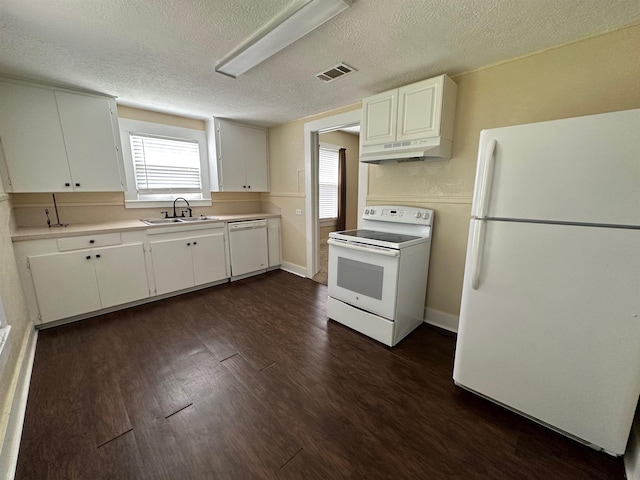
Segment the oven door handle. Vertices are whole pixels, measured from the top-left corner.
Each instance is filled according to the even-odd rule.
[[[355,250],[370,253],[383,255],[391,257],[395,257],[399,256],[399,250],[387,249],[380,247],[372,246],[358,245],[351,243],[339,241],[330,238],[327,241],[328,244],[343,248]]]

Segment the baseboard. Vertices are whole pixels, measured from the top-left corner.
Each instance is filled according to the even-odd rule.
[[[640,419],[637,417],[632,427],[626,453],[625,452],[624,459],[625,471],[627,480],[640,480],[640,425],[638,425]]]
[[[452,315],[447,313],[432,309],[426,307],[425,323],[427,323],[455,333],[457,333],[459,320],[459,316]]]
[[[281,269],[288,272],[299,276],[305,278],[307,277],[307,269],[304,267],[286,262],[282,262],[281,267]]]
[[[18,360],[18,367],[11,383],[9,393],[11,399],[9,416],[5,435],[0,452],[0,472],[6,472],[6,480],[13,480],[15,476],[19,450],[30,382],[34,359],[37,340],[37,331],[32,328],[23,345]]]

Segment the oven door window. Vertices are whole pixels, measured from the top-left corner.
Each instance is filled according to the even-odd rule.
[[[399,263],[400,256],[385,255],[366,248],[351,248],[330,244],[329,251],[328,286],[330,296],[349,304],[394,321],[396,301]],[[392,254],[399,255],[397,250]]]
[[[338,257],[337,264],[337,286],[382,301],[384,272],[384,267],[351,259],[344,257]]]

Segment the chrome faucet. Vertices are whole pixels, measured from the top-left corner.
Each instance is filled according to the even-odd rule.
[[[178,216],[176,210],[176,203],[178,200],[182,200],[186,203],[187,207],[187,211],[189,212],[189,217],[192,217],[192,210],[190,207],[189,203],[185,198],[181,197],[178,197],[174,200],[173,205],[173,218],[177,218]],[[181,216],[184,217],[185,215],[184,216],[185,210],[181,211]]]

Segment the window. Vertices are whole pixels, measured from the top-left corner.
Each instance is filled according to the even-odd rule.
[[[333,219],[337,218],[338,210],[338,164],[339,166],[338,155],[339,147],[331,145],[321,144],[319,151],[319,173],[318,177],[319,185],[319,220]]]
[[[211,205],[206,133],[204,131],[121,118],[119,119],[127,184],[125,195],[125,207],[130,208],[153,207],[165,207],[177,197],[184,197],[193,205]]]
[[[186,198],[198,199],[202,198],[199,146],[197,141],[185,139],[174,139],[134,133],[130,133],[131,150],[135,173],[135,182],[139,198],[153,198],[157,196],[182,196]]]

